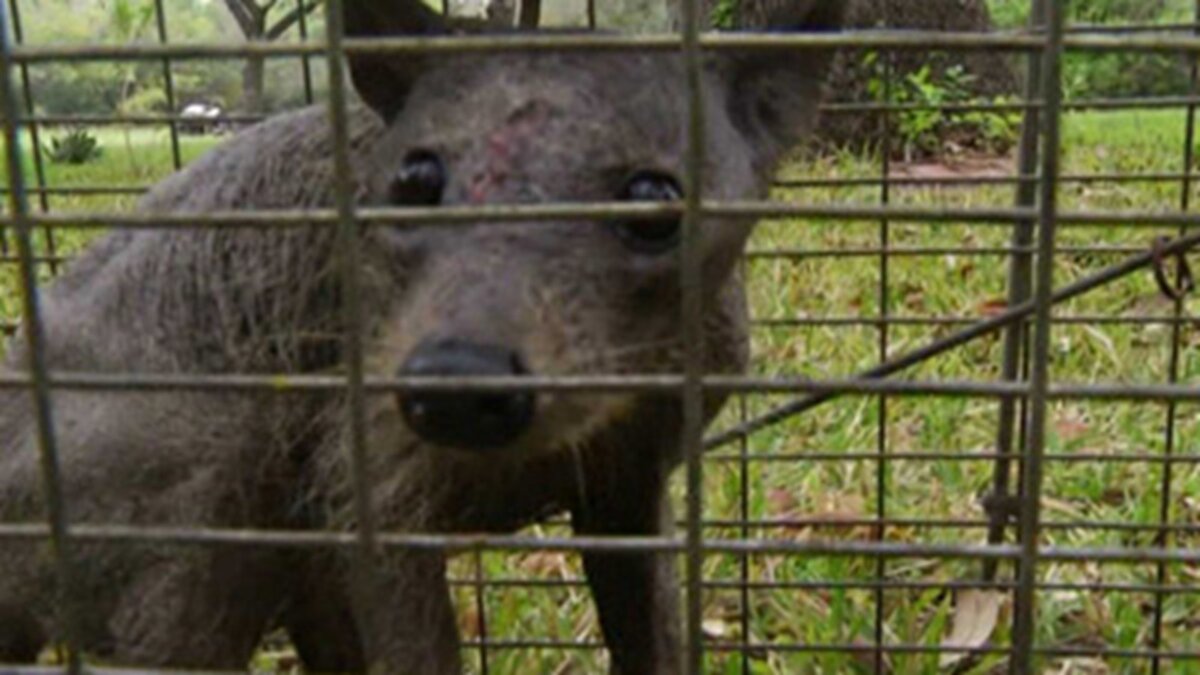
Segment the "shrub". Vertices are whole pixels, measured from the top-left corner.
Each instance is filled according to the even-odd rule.
[[[1071,98],[1091,98],[1186,95],[1189,89],[1190,63],[1187,58],[1172,54],[1121,52],[1117,53],[1073,52],[1065,56],[1063,65],[1066,94]],[[1068,21],[1074,24],[1093,25],[1116,25],[1134,23],[1166,24],[1190,21],[1194,12],[1193,0],[1077,0],[1069,4]],[[1030,5],[1029,0],[989,0],[989,7],[997,27],[1005,29],[1026,27]]]
[[[984,110],[959,112],[945,112],[935,109],[903,109],[893,113],[893,144],[890,151],[908,160],[969,150],[988,153],[1004,153],[1016,141],[1020,126],[1020,117],[1016,112]],[[897,80],[891,93],[893,103],[935,106],[956,103],[1004,103],[1008,99],[1002,96],[986,97],[974,95],[976,77],[958,63],[939,68],[937,64],[927,64]],[[886,98],[882,77],[877,76],[868,81],[868,92],[872,100],[881,101]],[[866,67],[872,67],[877,57],[874,51],[866,55]]]
[[[98,159],[103,152],[98,139],[85,128],[77,127],[69,130],[63,135],[51,137],[49,143],[44,149],[49,159],[55,163],[78,165],[87,163]]]

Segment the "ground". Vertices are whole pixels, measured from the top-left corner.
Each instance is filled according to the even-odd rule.
[[[992,462],[977,455],[993,452],[997,402],[986,398],[889,398],[881,441],[878,397],[845,397],[710,455],[705,472],[708,536],[866,541],[879,534],[891,542],[979,544],[985,540],[979,495],[990,487]],[[847,378],[877,363],[883,346],[876,320],[883,305],[895,320],[887,329],[886,352],[898,355],[954,330],[956,323],[1004,310],[1006,228],[995,225],[807,221],[766,222],[757,232],[747,264],[755,318],[755,374]],[[745,559],[713,555],[706,564],[705,628],[712,645],[750,641],[765,648],[710,655],[710,673],[871,673],[876,591],[862,585],[881,575],[897,585],[881,593],[883,642],[933,648],[954,634],[973,644],[1009,645],[1011,606],[1005,598],[950,591],[945,582],[980,578],[979,562],[901,558],[880,567],[870,558],[759,555]],[[1174,464],[1164,463],[1166,404],[1067,400],[1051,406],[1043,509],[1046,544],[1073,547],[1153,546],[1164,503],[1177,547],[1200,547],[1200,405],[1180,404],[1175,410]],[[574,555],[490,553],[454,564],[464,637],[472,641],[486,628],[488,672],[596,672],[602,659],[594,611]],[[1143,271],[1060,307],[1052,345],[1052,374],[1056,383],[1162,383],[1168,380],[1175,307],[1158,293],[1150,274]],[[1155,594],[1113,586],[1155,583],[1157,565],[1041,564],[1037,637],[1039,646],[1110,650],[1150,648]],[[1183,171],[1185,115],[1180,110],[1070,114],[1064,120],[1064,174],[1173,173]],[[99,162],[81,167],[50,166],[52,186],[147,185],[171,168],[165,132],[100,131],[106,154]],[[1065,228],[1061,233],[1056,286],[1104,267],[1171,230],[1108,226]],[[1064,183],[1058,194],[1066,210],[1177,212],[1181,206],[1181,181]],[[1200,568],[1173,563],[1162,570],[1168,583],[1184,587],[1164,596],[1163,650],[1200,651]],[[931,361],[905,378],[994,381],[1001,358],[998,339],[984,339]],[[945,207],[1011,206],[1011,186],[892,187],[891,204]],[[791,163],[782,178],[852,178],[879,175],[878,159],[829,155]],[[939,664],[939,655],[915,651],[888,655],[885,666],[893,673],[995,672],[1004,659],[997,653],[968,664]],[[1010,174],[1013,159],[1001,157],[892,167],[904,176]],[[880,203],[879,187],[780,188],[776,197],[807,204]],[[1045,659],[1043,671],[1068,673],[1149,672],[1149,660],[1082,656]],[[1188,319],[1179,323],[1178,382],[1200,384],[1200,321],[1192,299]],[[133,198],[55,197],[49,205],[56,211],[126,208]],[[13,264],[0,265],[0,318],[14,320],[18,309]],[[752,396],[730,404],[718,430],[787,397]],[[267,647],[255,666],[267,672],[289,671],[285,647]],[[855,645],[859,652],[767,650],[765,645]],[[56,239],[60,252],[77,250],[88,235],[64,230]],[[1164,673],[1200,673],[1200,661],[1164,663]],[[186,137],[183,156],[192,158],[215,141]],[[503,643],[529,639],[547,640],[547,649],[507,649]],[[479,561],[489,585],[479,604],[472,584]],[[879,246],[887,234],[887,288],[882,288]],[[860,522],[882,513],[890,524],[881,532]],[[555,643],[587,640],[594,648],[557,649]],[[782,250],[801,251],[797,258],[762,254]],[[742,579],[752,582],[743,612]],[[533,587],[512,583],[524,579],[550,581]],[[1078,588],[1077,584],[1107,584],[1104,591]],[[534,531],[553,533],[563,527],[551,523]],[[478,671],[478,648],[467,658]],[[946,453],[936,460],[915,453]],[[1171,472],[1164,501],[1164,470]]]

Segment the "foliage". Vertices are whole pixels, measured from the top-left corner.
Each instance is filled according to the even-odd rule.
[[[1083,23],[1149,22],[1163,19],[1173,7],[1178,7],[1181,3],[1172,3],[1167,0],[1098,0],[1080,1],[1069,3],[1070,20]]]
[[[152,0],[18,0],[28,44],[114,44],[157,40]],[[28,68],[38,108],[47,114],[112,114],[126,97],[164,84],[160,62],[41,62]],[[1080,97],[1183,95],[1188,91],[1190,74],[1186,60],[1171,54],[1076,52],[1067,55],[1063,68],[1068,96]],[[241,106],[243,62],[236,60],[184,60],[171,63],[178,104],[204,100],[232,110]],[[224,42],[239,38],[241,31],[226,3],[212,0],[164,0],[168,35],[173,43]],[[1192,0],[1075,0],[1069,3],[1072,21],[1086,23],[1154,22],[1167,23],[1188,20],[1193,12]],[[666,24],[666,2],[662,0],[614,0],[597,3],[603,25],[625,30],[661,30]],[[305,100],[298,61],[289,59],[268,60],[263,97],[267,110],[299,104]],[[988,0],[988,6],[997,28],[1012,28],[1025,26],[1031,0]],[[712,0],[712,19],[715,26],[729,27],[736,0]],[[280,1],[266,30],[291,17],[290,3]],[[310,33],[318,35],[322,28],[322,11],[308,16]],[[546,2],[546,14],[564,13],[566,3]],[[295,28],[279,39],[295,40]]]
[[[147,90],[165,91],[162,62],[154,61],[41,62],[28,67],[35,104],[45,114],[114,115],[128,96],[143,96]],[[18,0],[26,43],[34,45],[61,44],[120,44],[157,42],[154,0]],[[197,101],[216,103],[225,108],[236,108],[242,95],[242,62],[234,59],[181,60],[170,63],[178,106]],[[227,43],[237,39],[239,29],[223,3],[206,0],[163,0],[168,39],[173,43]],[[266,101],[268,106],[291,105],[304,100],[300,64],[292,58],[268,61]],[[308,17],[311,34],[318,35],[323,25],[319,11]],[[320,60],[314,58],[314,80],[320,85]],[[161,110],[157,102],[147,107],[144,101],[134,102],[145,110]],[[295,29],[282,39],[295,39]]]
[[[1070,98],[1136,97],[1186,95],[1189,87],[1190,75],[1186,60],[1173,55],[1138,53],[1091,54],[1074,53],[1064,56],[1063,69],[1064,93]]]
[[[1073,52],[1064,56],[1064,90],[1068,97],[1086,98],[1185,95],[1189,89],[1190,74],[1187,60],[1172,54],[1116,52]],[[1075,0],[1069,3],[1068,21],[1077,24],[1085,24],[1176,23],[1189,21],[1194,12],[1192,0]],[[1020,28],[1027,25],[1030,6],[1030,0],[989,0],[989,7],[998,28]]]
[[[155,8],[152,3],[129,0],[112,0],[110,24],[110,30],[119,41],[126,42],[137,42],[146,31],[155,16]]]
[[[159,86],[149,86],[129,95],[118,105],[118,112],[122,115],[141,115],[151,113],[159,113],[167,111],[167,99],[165,90]]]
[[[1092,24],[1145,23],[1154,22],[1167,23],[1187,19],[1193,11],[1192,0],[1074,0],[1068,3],[1068,21],[1073,23]],[[1031,5],[1030,0],[989,0],[989,7],[996,25],[1003,28],[1014,28],[1026,25]]]
[[[102,157],[103,151],[98,139],[88,129],[81,127],[70,128],[66,133],[59,136],[51,137],[49,142],[44,148],[46,156],[54,163],[75,165],[86,164]]]
[[[959,64],[944,66],[932,62],[903,77],[889,93],[880,74],[868,80],[868,93],[873,101],[886,101],[890,93],[891,102],[900,105],[911,104],[915,108],[899,110],[893,114],[893,134],[899,138],[891,150],[910,160],[919,156],[939,155],[947,151],[970,149],[990,153],[1003,153],[1015,142],[1021,124],[1016,112],[978,110],[948,113],[926,107],[958,103],[1007,102],[1004,97],[981,98],[973,94],[975,77]],[[867,52],[865,66],[877,73],[878,52]]]
[[[669,29],[671,17],[670,2],[662,0],[606,0],[596,2],[597,23],[601,26],[626,32],[655,32]],[[547,9],[557,3],[544,2]]]
[[[155,16],[155,8],[153,4],[144,2],[139,3],[134,0],[113,0],[110,18],[110,30],[117,41],[124,44],[132,44],[140,41],[147,31]],[[121,74],[122,78],[118,110],[124,112],[130,99],[135,96],[139,85],[137,62],[121,63]]]
[[[995,27],[999,29],[1008,29],[1025,27],[1030,7],[1030,0],[989,0],[988,7]]]
[[[711,15],[709,18],[712,26],[716,28],[727,29],[734,27],[737,9],[737,0],[717,0],[713,5]]]

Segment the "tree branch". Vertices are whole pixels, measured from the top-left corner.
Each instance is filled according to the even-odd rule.
[[[302,16],[306,16],[311,13],[321,5],[323,0],[306,0],[303,5],[303,9],[298,6],[278,20],[275,24],[265,32],[265,39],[269,41],[273,41],[281,36],[295,24],[297,23]]]
[[[225,0],[225,4],[246,38],[254,38],[259,36],[260,18],[258,14],[258,7],[253,0]]]

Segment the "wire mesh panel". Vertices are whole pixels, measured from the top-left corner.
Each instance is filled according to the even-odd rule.
[[[95,617],[82,568],[153,550],[155,564],[211,555],[211,570],[278,568],[278,583],[323,588],[316,579],[343,573],[360,623],[390,599],[388,565],[442,551],[453,554],[446,569],[465,666],[471,672],[602,672],[610,662],[583,565],[587,554],[670,555],[682,590],[679,668],[686,672],[1200,673],[1200,318],[1191,306],[1193,252],[1200,239],[1192,209],[1200,7],[1176,7],[1169,23],[1110,13],[1104,23],[1070,21],[1085,0],[992,3],[1003,31],[914,31],[900,21],[906,2],[883,2],[882,21],[837,34],[705,33],[707,5],[685,1],[676,34],[560,33],[389,37],[346,35],[342,2],[300,0],[281,10],[279,42],[198,41],[174,25],[187,3],[147,1],[104,44],[57,42],[29,24],[30,2],[8,0],[2,59],[8,198],[0,235],[0,311],[16,352],[0,382],[37,432],[19,449],[37,453],[40,519],[10,519],[0,489],[3,546],[46,549],[43,583],[58,591],[36,610],[59,619],[35,665],[2,665],[4,672],[80,672],[91,665],[154,669],[160,663],[112,663],[84,637],[155,614],[119,606]],[[682,191],[661,204],[539,199],[388,208],[362,204],[356,155],[367,147],[345,64],[356,55],[403,60],[528,52],[546,60],[637,51],[676,54]],[[631,374],[590,371],[380,375],[381,344],[414,339],[374,321],[388,311],[361,235],[366,229],[544,225],[681,217],[672,343],[683,368]],[[386,498],[404,489],[389,467],[378,401],[415,392],[530,392],[563,399],[621,392],[676,402],[681,446],[668,490],[676,527],[670,534],[579,529],[557,510],[524,530],[481,534],[448,527],[396,528]],[[75,255],[106,232],[183,229],[322,232],[330,254],[318,271],[337,282],[332,311],[294,357],[322,363],[285,372],[148,363],[98,373],[49,365],[72,362],[47,334],[40,300]],[[278,474],[159,476],[196,490],[245,484],[235,499],[288,506],[278,519],[230,527],[185,489],[177,512],[161,523],[140,517],[137,497],[110,509],[111,521],[71,506],[83,491],[104,491],[69,439],[90,423],[99,446],[110,419],[79,408],[113,400],[135,411],[166,394],[189,401],[188,420],[221,396],[305,425],[294,439],[271,427],[252,441],[192,431],[222,452],[275,452],[274,442],[303,454]],[[198,79],[220,80],[206,63],[260,64],[280,110],[318,101],[329,142],[319,147],[330,194],[248,210],[133,204],[151,186],[266,114],[186,111]],[[730,200],[707,192],[713,167],[731,158],[706,145],[707,57],[739,50],[754,57],[841,49],[822,130],[851,119],[858,144],[817,139],[784,163],[767,201]],[[748,295],[751,360],[747,373],[709,372],[705,222],[760,218],[738,270]],[[303,512],[312,430],[328,423],[340,429],[341,527],[296,526],[327,521]],[[84,112],[40,99],[38,86],[75,69],[103,66],[124,86],[109,112]],[[291,599],[239,634],[255,651],[254,671],[292,672],[300,659],[284,626],[300,601]],[[519,475],[500,463],[470,488],[520,497],[542,486],[505,483],[515,476],[601,486],[570,448]],[[979,96],[962,54],[997,56],[1020,91]],[[1095,64],[1176,83],[1096,94],[1083,84]],[[167,576],[144,596],[173,612],[203,580]],[[201,302],[208,285],[235,289],[240,279],[222,251],[196,294],[148,302]],[[271,326],[221,325],[222,307],[213,306],[213,324],[194,327],[203,348],[222,351],[221,331],[270,331]],[[319,597],[318,631],[353,624],[339,598]],[[19,615],[0,600],[0,650],[21,639]],[[282,592],[234,583],[221,590],[256,606]],[[161,452],[177,451],[170,419],[149,419]],[[498,330],[508,318],[483,296],[477,320]],[[73,165],[59,155],[92,141],[105,153]],[[300,564],[312,550],[346,553],[328,567]],[[162,100],[141,108],[133,83],[152,82]],[[463,264],[458,274],[481,288],[498,283]],[[858,72],[863,97],[847,97],[846,72]],[[120,261],[124,239],[108,238],[105,254]],[[587,3],[576,23],[595,26],[597,8]],[[0,453],[0,470],[17,477],[21,465]],[[170,249],[163,247],[161,275],[174,274]],[[726,405],[706,429],[706,417],[720,397]],[[288,263],[301,248],[271,250]]]

